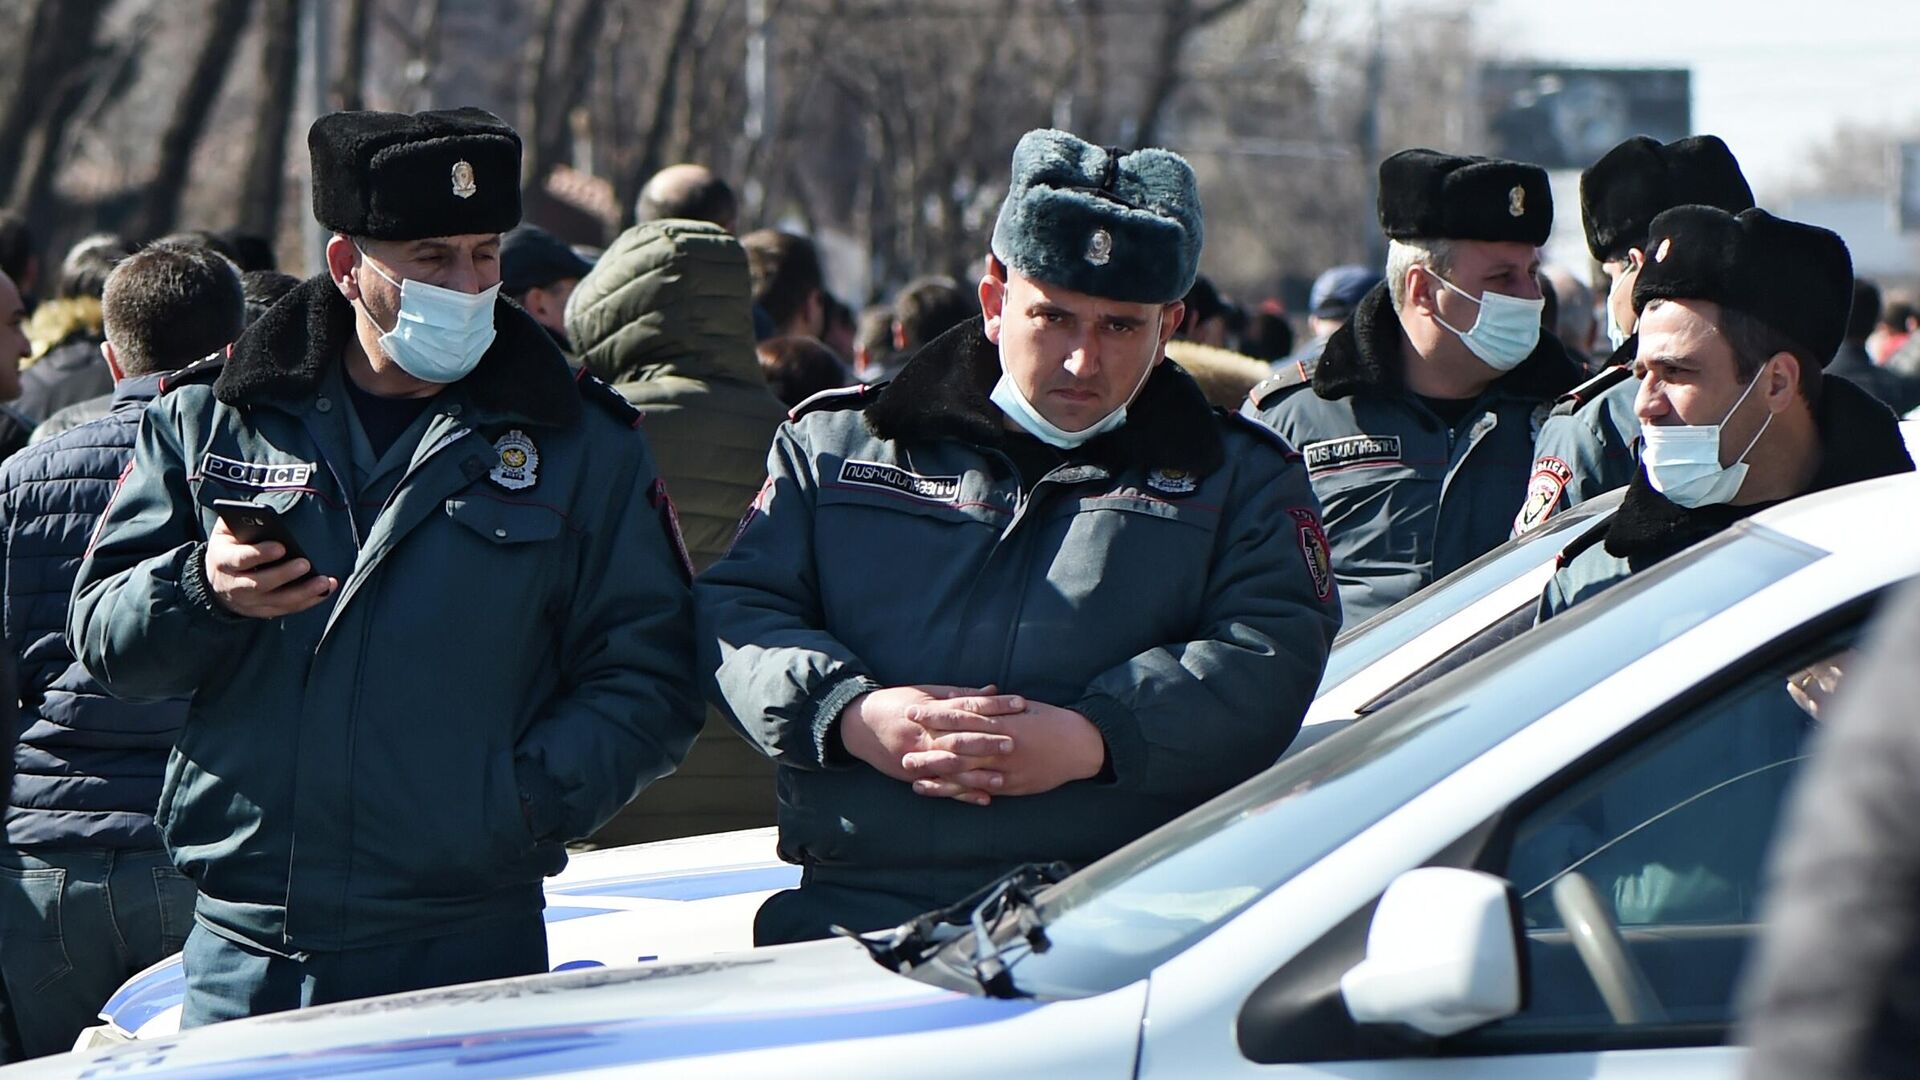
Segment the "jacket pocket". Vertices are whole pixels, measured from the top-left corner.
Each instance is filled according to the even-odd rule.
[[[483,496],[464,495],[445,500],[445,512],[449,518],[489,544],[505,548],[555,539],[563,530],[566,521],[561,513],[543,506],[506,502]]]

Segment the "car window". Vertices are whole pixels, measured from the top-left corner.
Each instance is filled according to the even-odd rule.
[[[1845,677],[1852,629],[1788,656],[1762,664],[1654,734],[1537,806],[1518,821],[1502,871],[1519,892],[1526,943],[1528,1002],[1523,1014],[1485,1030],[1484,1038],[1553,1035],[1599,1037],[1632,1029],[1681,1028],[1704,1034],[1723,1030],[1730,1020],[1736,983],[1758,931],[1766,862],[1785,793],[1799,770],[1820,710]]]
[[[1279,885],[1471,760],[1646,653],[1819,558],[1825,553],[1756,527],[1742,525],[1634,579],[1324,740],[1043,892],[1040,900],[1050,949],[1021,956],[1013,976],[1022,990],[1040,996],[1076,996],[1109,991],[1137,980]],[[949,966],[964,971],[972,936],[950,945]]]
[[[1554,517],[1537,529],[1505,543],[1414,595],[1337,636],[1317,693],[1326,694],[1393,651],[1534,568],[1553,561],[1559,550],[1590,528],[1600,526],[1616,508],[1619,497],[1611,494],[1576,506]]]

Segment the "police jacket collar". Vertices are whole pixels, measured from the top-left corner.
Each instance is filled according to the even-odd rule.
[[[864,415],[868,428],[879,438],[903,441],[950,438],[976,446],[997,447],[1007,436],[999,410],[988,398],[1001,373],[998,347],[984,335],[983,320],[977,317],[941,335],[913,354],[894,379],[882,387]],[[1203,475],[1216,471],[1225,461],[1218,420],[1195,381],[1174,362],[1161,362],[1129,409],[1127,421],[1114,431],[1089,441],[1083,449],[1088,459],[1120,465],[1182,469]]]
[[[220,402],[237,407],[271,404],[296,407],[314,399],[329,365],[339,363],[355,332],[354,309],[325,274],[304,281],[242,333],[220,371],[213,391]],[[531,424],[566,428],[580,421],[580,399],[564,357],[541,327],[510,301],[499,300],[495,309],[496,338],[477,366],[460,384],[476,407]]]
[[[1401,345],[1404,337],[1385,282],[1372,289],[1358,304],[1352,317],[1329,337],[1310,383],[1315,394],[1325,400],[1361,395],[1398,396],[1406,393]],[[1543,331],[1538,346],[1521,364],[1493,381],[1492,390],[1511,397],[1550,402],[1580,382],[1580,371],[1554,336]]]
[[[1822,462],[1808,489],[1809,493],[1915,469],[1900,432],[1897,418],[1889,409],[1844,378],[1825,375],[1815,419],[1821,447]],[[1643,468],[1637,472],[1617,512],[1604,532],[1606,551],[1639,567],[1656,562],[1776,503],[1735,506],[1720,504],[1689,509],[1679,506],[1652,489]]]

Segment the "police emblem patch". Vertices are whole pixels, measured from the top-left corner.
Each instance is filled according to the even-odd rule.
[[[1527,532],[1548,520],[1558,505],[1560,497],[1573,476],[1572,468],[1560,458],[1548,456],[1537,459],[1527,490],[1525,501],[1515,521],[1513,529],[1515,535]]]
[[[1509,202],[1508,211],[1510,216],[1518,218],[1524,216],[1525,210],[1524,206],[1525,196],[1524,186],[1515,185],[1509,193]]]
[[[451,168],[452,194],[462,199],[470,198],[477,193],[477,183],[473,169],[469,162],[461,159]]]
[[[1315,590],[1316,598],[1323,602],[1332,598],[1334,591],[1334,576],[1329,545],[1318,515],[1313,510],[1291,507],[1288,511],[1296,526],[1300,548]]]
[[[498,462],[488,475],[493,482],[506,490],[515,491],[531,488],[537,481],[539,454],[534,442],[523,432],[515,428],[493,443],[498,455]]]
[[[1085,255],[1086,261],[1095,266],[1103,266],[1109,263],[1112,255],[1113,241],[1111,234],[1106,229],[1095,229],[1089,239]]]
[[[1154,469],[1149,473],[1147,481],[1148,486],[1158,491],[1175,495],[1189,494],[1197,489],[1198,479],[1193,473],[1182,469],[1167,468],[1169,469]]]

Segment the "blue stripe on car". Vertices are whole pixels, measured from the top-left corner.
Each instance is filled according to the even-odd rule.
[[[801,868],[795,866],[781,865],[703,874],[643,877],[597,881],[549,889],[549,895],[570,896],[610,896],[687,901],[731,895],[798,887]]]

